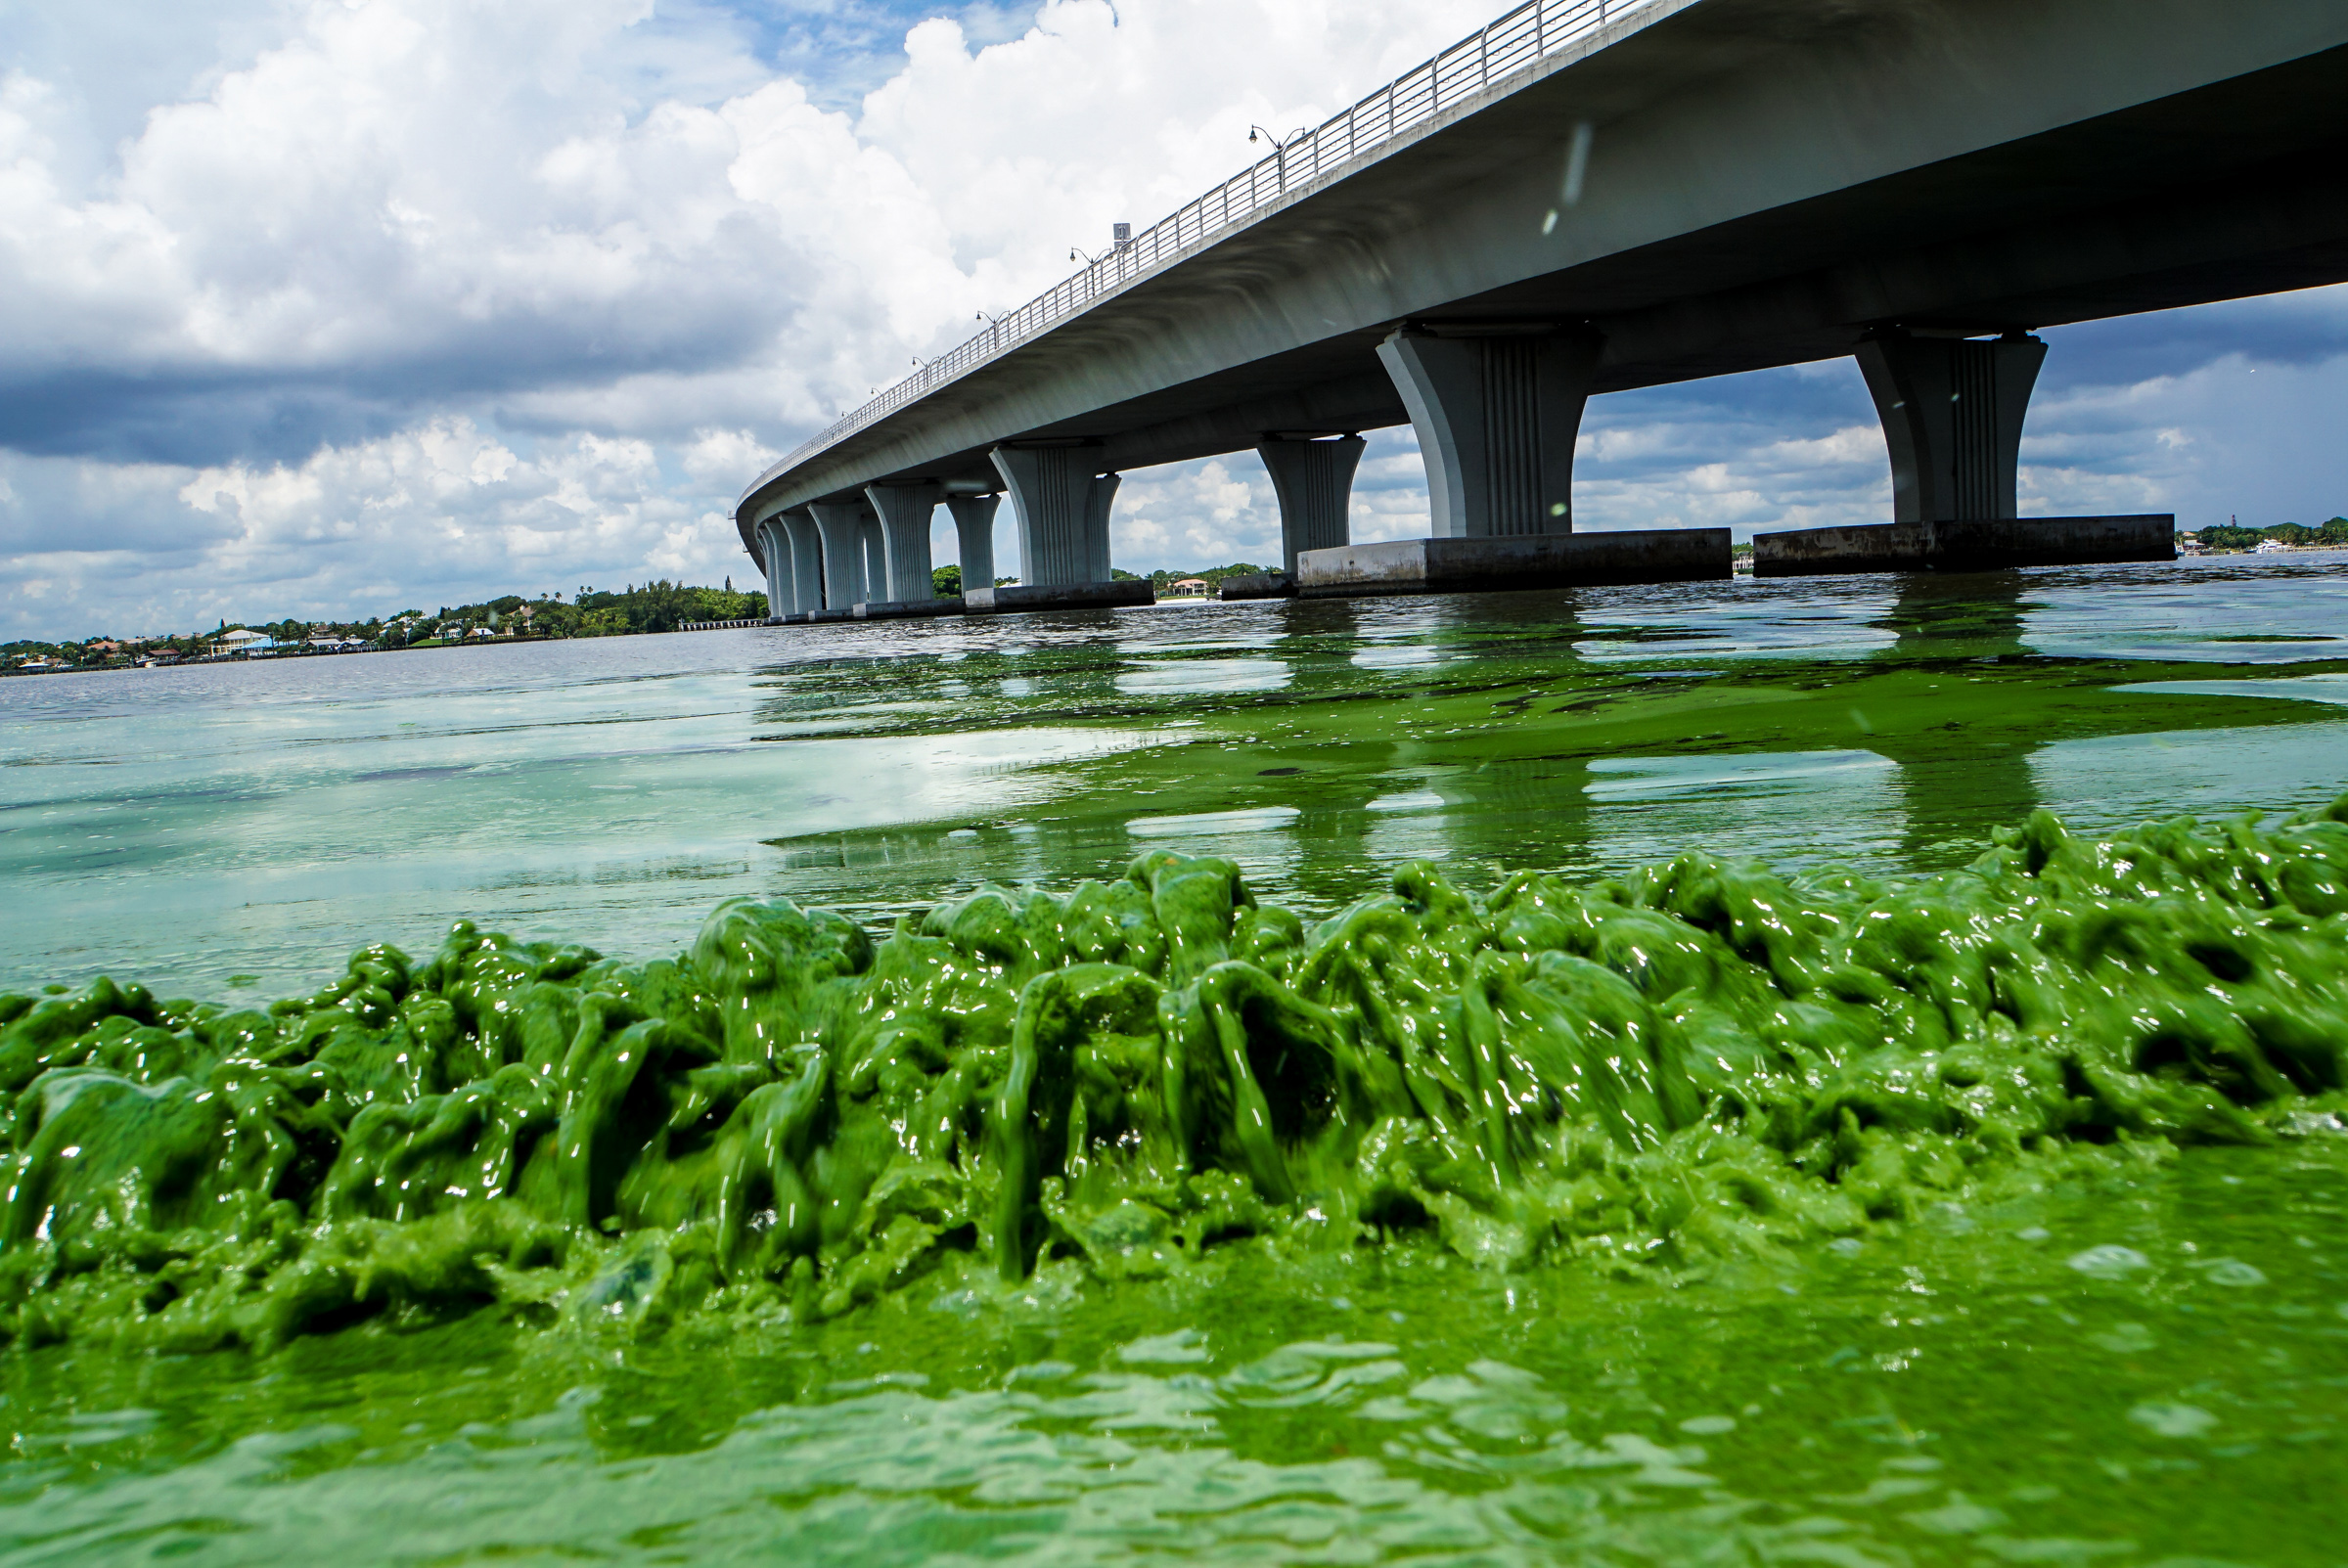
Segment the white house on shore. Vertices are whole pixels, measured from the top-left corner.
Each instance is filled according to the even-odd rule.
[[[274,647],[273,639],[261,632],[241,628],[224,633],[207,641],[207,651],[216,656],[246,654]]]

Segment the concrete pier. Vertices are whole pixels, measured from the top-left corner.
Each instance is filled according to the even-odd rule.
[[[811,514],[804,507],[786,510],[777,518],[789,543],[791,571],[791,600],[787,608],[792,617],[802,617],[822,606],[822,553],[820,535]]]
[[[1106,608],[1153,604],[1155,595],[1149,580],[1134,580],[1041,586],[1017,585],[965,591],[963,603],[968,613],[979,614],[1064,609]]]
[[[2014,518],[2017,515],[2018,448],[2029,398],[2047,352],[2043,340],[2014,330],[1991,341],[1953,336],[1923,336],[1894,328],[1871,333],[1855,351],[1884,432],[1893,474],[1895,524],[1958,518]]]
[[[1594,333],[1540,327],[1506,330],[1406,326],[1387,336],[1377,349],[1418,435],[1427,473],[1433,533],[1441,539],[1563,534],[1572,531],[1571,487],[1574,445],[1602,344]]]
[[[993,531],[1001,497],[999,493],[964,494],[949,493],[945,499],[957,532],[959,563],[965,595],[973,589],[992,587],[997,573],[995,568]]]
[[[1725,527],[1472,538],[1437,538],[1358,544],[1301,555],[1295,584],[1301,597],[1342,597],[1465,592],[1727,579],[1733,573],[1730,535]]]
[[[1104,452],[1097,446],[1075,444],[1041,447],[996,446],[989,456],[1012,495],[1019,538],[1021,587],[1046,587],[1097,583],[1110,579],[1107,517],[1120,475],[1102,471]]]
[[[874,591],[876,585],[868,585],[868,592],[876,599],[898,604],[926,603],[935,598],[930,546],[931,522],[936,505],[943,495],[942,486],[930,480],[905,484],[870,484],[865,491],[878,518],[883,542],[885,568],[885,593]]]
[[[1349,542],[1350,484],[1367,442],[1356,435],[1328,439],[1269,435],[1257,445],[1257,451],[1272,481],[1280,508],[1285,570],[1292,579],[1301,551],[1339,547]]]
[[[760,562],[764,571],[768,609],[767,619],[773,621],[790,612],[792,595],[789,535],[780,515],[772,515],[758,522],[757,535],[760,546]]]
[[[891,598],[887,584],[885,540],[879,520],[868,501],[863,509],[857,535],[861,586],[854,602],[880,601]]]
[[[822,604],[810,611],[835,610],[844,613],[850,605],[867,597],[863,591],[863,549],[861,534],[865,503],[813,502],[808,507],[820,538],[822,557]]]
[[[1964,571],[2004,569],[2031,565],[2174,560],[2175,515],[2161,514],[2017,519],[2010,517],[1836,527],[1755,534],[1754,574],[1758,577],[1891,571]]]

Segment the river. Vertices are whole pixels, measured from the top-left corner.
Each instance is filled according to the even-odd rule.
[[[1603,878],[1690,850],[1885,876],[1961,866],[2039,807],[2091,833],[2164,816],[2317,806],[2348,788],[2348,557],[2303,555],[1956,577],[1817,579],[1387,601],[1161,605],[1148,610],[762,629],[0,681],[0,992],[111,975],[171,995],[262,999],[311,990],[365,941],[429,953],[452,919],[640,957],[678,952],[720,899],[780,896],[842,911],[876,930],[984,881],[1070,884],[1158,848],[1236,861],[1259,899],[1327,917],[1422,858],[1472,890],[1524,867]],[[938,1290],[770,1336],[599,1349],[476,1319],[393,1337],[346,1331],[274,1353],[119,1359],[68,1346],[14,1352],[5,1387],[16,1452],[0,1473],[6,1561],[565,1558],[895,1562],[1164,1557],[1315,1561],[2338,1563],[2337,1502],[2348,1477],[2348,1139],[2219,1151],[1938,1214],[1800,1260],[1761,1260],[1677,1292],[1562,1270],[1484,1274],[1436,1254],[1260,1263],[1123,1287],[1047,1279],[1015,1311]]]

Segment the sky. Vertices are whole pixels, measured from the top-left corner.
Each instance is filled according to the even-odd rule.
[[[1069,271],[1069,246],[1100,247],[1118,219],[1146,225],[1249,160],[1248,127],[1310,124],[1495,16],[1505,0],[1077,0],[958,6],[912,0],[0,0],[0,639],[136,635],[292,615],[336,619],[654,579],[756,585],[729,516],[736,496],[773,457]],[[2348,288],[2047,331],[2052,349],[2024,433],[2024,515],[2174,510],[2182,523],[2317,521],[2348,511]],[[1886,519],[1889,464],[1859,376],[1849,360],[1594,398],[1577,459],[1577,527],[1795,526]],[[1277,557],[1277,509],[1259,462],[1242,455],[1126,473],[1112,527],[1112,559],[1137,572]],[[1424,533],[1424,472],[1408,429],[1375,434],[1355,492],[1355,538]]]

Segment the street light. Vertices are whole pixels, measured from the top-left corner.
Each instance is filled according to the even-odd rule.
[[[1310,126],[1299,126],[1284,140],[1261,126],[1251,124],[1248,139],[1251,144],[1260,138],[1271,142],[1275,149],[1277,179],[1278,188],[1285,193],[1285,156],[1287,151],[1309,134]]]

